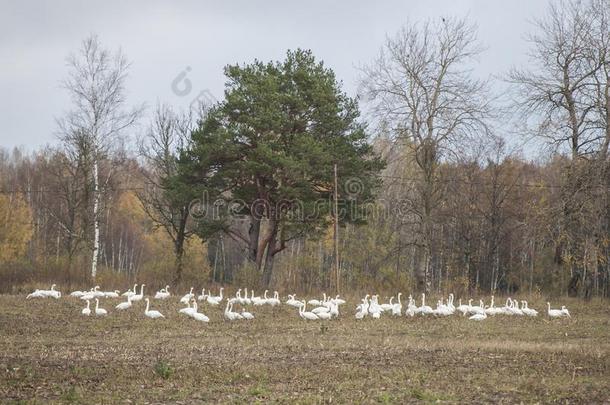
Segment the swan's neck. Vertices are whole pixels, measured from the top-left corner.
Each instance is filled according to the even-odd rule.
[[[145,312],[148,312],[149,310],[149,306],[150,302],[147,298],[146,303],[147,303]]]

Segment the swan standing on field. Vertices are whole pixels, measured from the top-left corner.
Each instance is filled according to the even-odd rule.
[[[119,290],[115,290],[112,292],[105,292],[103,293],[105,298],[118,298],[119,296],[120,291]]]
[[[402,313],[402,309],[401,296],[403,294],[399,292],[397,296],[397,303],[394,304],[392,308],[392,315],[395,316],[400,316]]]
[[[136,292],[137,286],[139,284],[134,284],[133,289],[133,291],[129,290],[129,289],[121,295],[126,297],[128,296],[132,296],[135,295],[137,291]]]
[[[565,306],[562,306],[561,311],[564,317],[565,316],[571,318],[571,316],[568,310]]]
[[[96,301],[95,314],[98,316],[103,316],[107,315],[107,311],[105,309],[101,308],[99,308],[99,299],[97,298],[94,300]]]
[[[524,314],[531,317],[534,317],[538,315],[538,311],[535,310],[528,307],[528,302],[524,300],[522,302],[522,307],[521,309]]]
[[[181,303],[188,303],[194,296],[193,292],[194,288],[192,286],[190,289],[190,292],[184,295],[180,300]]]
[[[550,303],[548,301],[547,304],[547,312],[549,317],[552,318],[559,318],[570,315],[565,314],[562,309],[551,309]]]
[[[274,297],[266,300],[267,304],[272,306],[273,307],[281,305],[281,302],[279,298],[279,293],[276,291],[274,291]]]
[[[146,284],[141,284],[140,288],[140,292],[139,294],[135,294],[130,297],[132,302],[134,302],[141,301],[144,297],[143,293],[145,285]]]
[[[154,298],[157,299],[165,299],[169,298],[171,294],[170,295],[169,289],[169,285],[166,285],[164,289],[162,289],[155,294]]]
[[[429,315],[434,313],[433,309],[425,304],[425,293],[422,293],[422,305],[419,307],[417,312],[421,314],[422,315]]]
[[[211,295],[211,293],[208,295],[206,300],[208,304],[212,305],[213,306],[217,306],[221,303],[223,296],[222,297],[223,288],[220,288],[220,291],[219,296],[215,296]]]
[[[299,308],[299,314],[301,318],[308,320],[319,320],[320,318],[315,314],[313,312],[309,312],[305,311],[306,307],[306,305],[305,301],[302,301],[302,305]]]
[[[86,300],[87,304],[86,308],[82,309],[81,313],[84,315],[89,316],[91,313],[90,304],[90,300]]]
[[[196,301],[197,300],[193,300],[193,310],[191,314],[189,315],[194,319],[203,322],[209,322],[209,318],[207,316],[202,313],[197,312],[198,310],[198,305]]]
[[[73,297],[79,298],[86,294],[88,292],[84,291],[77,290],[70,293],[70,296]]]
[[[224,312],[224,318],[230,321],[237,320],[236,313],[233,312],[229,310],[230,305],[232,305],[231,300],[227,300],[226,305]]]
[[[146,308],[144,313],[144,315],[152,319],[163,318],[165,317],[158,311],[154,310],[149,310],[150,302],[149,298],[147,298],[145,299],[146,303]]]
[[[127,300],[126,302],[122,302],[115,306],[115,309],[120,310],[124,310],[129,308],[132,306],[131,297],[132,296],[127,296]]]
[[[190,301],[186,303],[187,307],[183,308],[178,311],[179,313],[184,314],[188,316],[191,316],[194,310],[194,308],[190,306]]]

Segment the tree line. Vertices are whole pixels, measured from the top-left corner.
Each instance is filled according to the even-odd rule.
[[[125,55],[106,50],[96,36],[88,37],[76,53],[68,57],[68,73],[63,85],[71,97],[73,109],[57,120],[58,143],[31,153],[3,151],[0,157],[1,274],[6,286],[53,278],[76,284],[99,280],[149,280],[152,284],[235,283],[306,290],[344,286],[354,289],[375,287],[430,291],[550,292],[584,296],[610,295],[609,233],[610,219],[608,148],[610,141],[610,58],[610,5],[602,0],[575,1],[550,2],[546,15],[536,22],[529,36],[529,64],[484,80],[475,76],[471,68],[485,54],[475,26],[467,19],[449,17],[407,24],[383,44],[378,56],[362,68],[358,97],[348,96],[333,71],[308,50],[288,51],[283,60],[225,66],[226,88],[222,100],[184,112],[162,103],[156,106],[148,122],[144,106],[128,106],[125,97],[129,65]],[[509,147],[508,137],[535,139],[538,158],[530,160]],[[493,93],[499,81],[508,88],[505,98]],[[334,250],[334,221],[338,221],[339,237]]]

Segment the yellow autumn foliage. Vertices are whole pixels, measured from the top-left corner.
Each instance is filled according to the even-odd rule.
[[[31,211],[27,203],[22,196],[18,195],[0,195],[0,262],[14,261],[22,257],[26,252],[27,246],[33,234],[32,215]]]

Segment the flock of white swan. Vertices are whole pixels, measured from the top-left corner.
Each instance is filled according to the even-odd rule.
[[[378,295],[366,295],[356,308],[355,319],[369,318],[378,319],[383,315],[400,316],[430,316],[441,317],[461,314],[474,321],[483,321],[490,316],[501,315],[537,317],[538,311],[529,307],[527,301],[508,298],[503,306],[496,306],[492,295],[488,306],[481,299],[478,305],[472,305],[473,300],[469,299],[467,304],[458,301],[458,307],[454,306],[454,295],[450,293],[446,300],[442,298],[437,301],[436,308],[426,305],[426,295],[422,294],[420,307],[410,295],[405,310],[401,300],[402,294],[398,293],[395,303],[392,296],[387,303],[380,304]],[[242,289],[237,290],[234,297],[223,297],[224,288],[220,288],[218,295],[213,295],[211,291],[203,289],[200,295],[195,294],[192,287],[189,292],[180,298],[180,302],[187,305],[178,312],[201,322],[209,322],[209,317],[199,311],[199,303],[217,308],[225,299],[224,318],[229,321],[255,319],[255,315],[246,308],[250,306],[258,307],[267,305],[273,307],[282,305],[279,294],[276,290],[271,298],[266,290],[262,296],[255,296],[254,291],[246,288],[242,297]],[[146,301],[144,315],[150,319],[166,318],[160,311],[150,309],[151,299],[144,295],[145,284],[141,284],[138,292],[138,283],[122,294],[118,291],[100,291],[98,285],[88,291],[73,291],[69,296],[86,301],[86,307],[81,310],[82,315],[106,316],[109,312],[100,306],[100,299],[125,297],[126,301],[122,302],[115,306],[115,310],[122,311],[131,308],[134,302]],[[284,304],[298,309],[298,315],[305,320],[328,320],[339,316],[339,307],[347,303],[338,295],[333,298],[323,293],[323,299],[297,300],[295,294],[289,295]],[[55,290],[56,284],[53,284],[49,290],[36,290],[25,298],[61,298],[61,291]],[[559,309],[551,309],[551,305],[547,301],[547,314],[549,318],[571,317],[568,309],[564,306]],[[165,300],[172,296],[167,286],[154,294],[154,300]],[[241,311],[233,311],[236,304],[241,307]],[[95,301],[95,309],[91,308],[91,301]],[[314,308],[308,312],[307,305]]]

